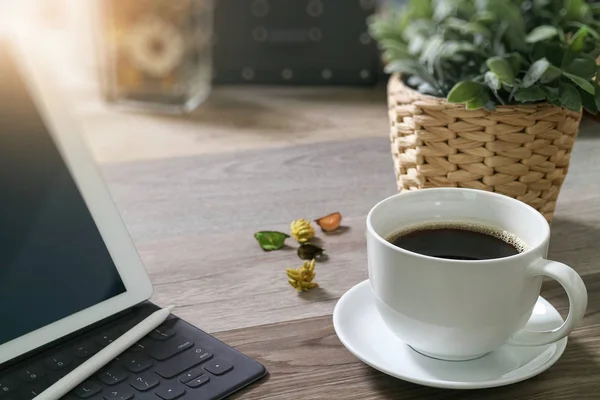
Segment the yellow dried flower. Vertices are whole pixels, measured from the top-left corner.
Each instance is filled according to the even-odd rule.
[[[291,235],[300,243],[306,243],[315,236],[315,231],[310,222],[304,219],[300,219],[292,222],[290,226],[291,231]]]
[[[292,287],[296,288],[297,292],[307,291],[313,288],[318,287],[318,284],[312,281],[315,277],[316,273],[314,271],[315,265],[315,261],[314,259],[310,261],[305,261],[301,267],[296,269],[288,268],[286,271],[288,278],[288,282]]]

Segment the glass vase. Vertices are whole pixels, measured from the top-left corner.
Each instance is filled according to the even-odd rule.
[[[212,76],[212,57],[211,53],[213,8],[212,0],[99,0],[99,22],[97,32],[100,55],[101,80],[102,92],[106,100],[112,104],[172,112],[188,112],[196,108],[210,93]]]

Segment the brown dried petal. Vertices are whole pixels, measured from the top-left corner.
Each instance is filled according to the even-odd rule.
[[[336,212],[317,219],[315,221],[321,228],[325,232],[330,232],[334,231],[338,229],[340,225],[342,220],[342,216],[340,212]]]

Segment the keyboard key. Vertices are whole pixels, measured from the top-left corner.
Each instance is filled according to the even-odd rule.
[[[88,358],[97,353],[97,350],[95,345],[90,341],[91,342],[85,342],[78,345],[74,348],[73,352],[76,358],[84,359]]]
[[[45,370],[39,366],[30,366],[25,369],[19,372],[18,375],[21,380],[28,383],[36,381],[42,377],[45,376]]]
[[[153,339],[162,341],[167,339],[174,335],[176,333],[171,328],[158,326],[160,327],[153,330],[148,336]]]
[[[125,368],[134,373],[142,372],[152,366],[152,361],[146,356],[142,354],[127,354],[121,357],[121,361]]]
[[[20,391],[21,398],[24,400],[30,400],[37,396],[50,386],[45,380],[41,379],[30,385],[27,385],[27,387],[23,387]]]
[[[212,354],[205,351],[199,348],[195,348],[184,352],[178,356],[170,359],[160,364],[155,368],[155,372],[166,379],[170,379],[199,364],[212,358]]]
[[[201,375],[190,381],[186,383],[187,386],[191,388],[196,388],[201,386],[205,384],[210,380],[209,376],[205,375]]]
[[[190,339],[182,336],[180,336],[165,342],[156,342],[147,349],[149,355],[157,360],[161,361],[171,357],[193,346],[194,342]]]
[[[111,386],[116,384],[126,379],[128,376],[127,372],[123,369],[119,367],[109,367],[102,371],[98,374],[98,378],[107,385]]]
[[[1,396],[7,396],[10,394],[14,394],[16,390],[20,385],[19,380],[14,376],[4,376],[0,378],[0,397],[5,398]]]
[[[112,330],[102,334],[96,338],[95,337],[95,342],[100,348],[104,348],[115,340],[120,336],[119,332],[115,331],[116,330]]]
[[[151,371],[148,372],[132,378],[130,382],[130,385],[137,390],[143,392],[151,389],[159,385],[159,380],[158,376]]]
[[[102,389],[100,385],[92,381],[86,381],[78,386],[78,387],[74,389],[74,392],[78,398],[84,399],[88,398],[101,391]]]
[[[203,374],[205,372],[204,371],[201,367],[197,367],[183,374],[179,377],[180,382],[185,383],[186,383],[199,376]]]
[[[145,338],[139,342],[135,344],[131,347],[129,349],[130,352],[134,352],[147,351],[151,346],[151,345],[157,343],[151,339]]]
[[[123,388],[115,389],[111,389],[105,394],[104,395],[104,399],[107,400],[128,400],[134,397],[134,392],[130,389],[127,387],[121,387]]]
[[[226,361],[221,359],[214,359],[203,366],[205,370],[215,375],[222,375],[228,372],[233,369],[232,365]]]
[[[155,392],[157,396],[164,400],[173,400],[180,397],[186,393],[185,389],[177,384],[177,382],[171,382],[161,387]]]
[[[70,356],[65,353],[60,353],[52,356],[45,361],[47,367],[52,370],[59,370],[65,368],[71,364],[73,360],[71,356]]]

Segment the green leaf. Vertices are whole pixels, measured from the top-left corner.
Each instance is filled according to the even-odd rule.
[[[570,49],[572,51],[576,53],[582,52],[585,41],[585,38],[589,35],[589,31],[588,27],[584,25],[574,34],[571,40]]]
[[[566,18],[570,20],[578,20],[585,8],[585,0],[564,0],[564,7],[566,14]]]
[[[507,40],[512,48],[518,50],[523,50],[526,48],[525,37],[525,24],[520,7],[515,3],[517,2],[502,0],[476,0],[476,7],[478,11],[485,11],[493,13],[496,19],[503,21],[508,25],[506,30],[503,35]]]
[[[521,57],[519,53],[512,53],[504,56],[504,57],[508,62],[510,64],[513,71],[516,77],[519,74],[521,66]]]
[[[408,46],[408,50],[409,54],[414,55],[418,55],[422,50],[426,43],[426,39],[425,37],[420,35],[415,35],[409,42]]]
[[[403,74],[421,76],[423,71],[423,67],[417,62],[413,60],[407,59],[405,60],[395,60],[385,66],[385,72],[390,74],[393,73],[399,73]]]
[[[596,104],[594,96],[585,91],[581,90],[579,90],[580,95],[582,100],[582,104],[585,110],[594,115],[596,115],[598,111],[598,108]]]
[[[533,63],[525,75],[522,82],[522,86],[526,88],[531,86],[539,80],[549,67],[550,63],[544,58],[542,58]]]
[[[485,88],[482,84],[472,81],[463,81],[458,83],[452,88],[447,97],[447,101],[451,103],[465,103],[470,101],[476,98]]]
[[[559,43],[551,41],[547,42],[539,42],[534,44],[533,53],[530,57],[534,60],[545,58],[552,64],[558,66],[562,65],[565,55],[565,51]]]
[[[582,103],[581,97],[578,91],[573,85],[564,82],[560,82],[560,96],[559,100],[561,105],[566,108],[573,111],[577,112],[581,111]]]
[[[495,91],[500,90],[501,86],[500,80],[497,74],[491,71],[487,71],[485,74],[484,79],[485,82],[489,88]]]
[[[484,107],[488,103],[490,99],[488,93],[485,91],[481,91],[476,97],[471,100],[467,102],[465,108],[468,110],[475,110]]]
[[[558,30],[556,27],[548,25],[543,25],[535,28],[526,36],[525,41],[528,43],[534,43],[552,38],[558,34]]]
[[[522,102],[531,102],[543,100],[547,97],[544,92],[539,86],[532,86],[527,88],[520,88],[516,91],[515,96],[515,100]]]
[[[593,85],[588,81],[576,75],[571,74],[566,72],[563,74],[580,87],[587,92],[591,94],[594,94],[595,89]]]
[[[561,77],[562,75],[562,70],[552,65],[551,64],[548,68],[540,78],[540,82],[544,83],[548,83],[553,81]]]
[[[596,88],[594,97],[597,108],[600,110],[600,86],[596,85],[595,90]]]
[[[490,24],[494,22],[496,18],[494,14],[488,11],[480,11],[473,17],[473,21],[483,24]]]
[[[591,58],[585,58],[581,57],[573,60],[565,69],[565,71],[581,77],[585,79],[591,79],[596,72],[597,66],[595,60]]]
[[[560,96],[560,91],[558,87],[545,86],[541,87],[545,94],[547,99],[552,102],[558,100]]]
[[[489,69],[497,75],[502,83],[509,85],[512,85],[514,82],[515,76],[512,68],[508,61],[501,57],[492,57],[487,59],[486,63]]]
[[[431,18],[433,14],[433,10],[431,0],[410,0],[409,5],[409,10],[413,18],[418,19],[427,19]]]
[[[428,38],[419,58],[419,62],[424,65],[429,67],[433,67],[440,52],[440,48],[444,43],[444,41],[440,35],[434,35]]]
[[[290,237],[290,236],[284,233],[275,231],[261,231],[255,233],[254,236],[263,250],[268,251],[278,250],[282,248],[286,239]]]

